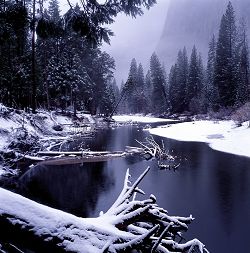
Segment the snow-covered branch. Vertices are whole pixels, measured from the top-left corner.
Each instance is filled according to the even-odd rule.
[[[15,233],[20,235],[31,242],[33,238],[42,245],[65,251],[76,252],[86,252],[90,253],[95,252],[132,252],[132,250],[136,250],[140,252],[164,253],[168,252],[192,252],[195,248],[199,253],[208,252],[200,241],[196,239],[183,243],[178,243],[175,238],[181,237],[182,231],[188,230],[188,224],[193,220],[192,216],[186,217],[170,216],[167,211],[157,205],[155,196],[153,195],[143,200],[136,200],[134,194],[137,192],[144,193],[137,186],[148,172],[150,168],[147,168],[132,185],[129,180],[130,176],[128,170],[125,176],[124,185],[120,195],[108,211],[95,218],[82,218],[57,210],[42,205],[16,194],[0,188],[0,231],[10,231],[9,228],[14,228]]]
[[[147,159],[151,159],[154,158],[157,160],[159,168],[162,169],[173,169],[175,170],[179,165],[180,164],[176,163],[176,157],[171,154],[170,153],[165,147],[164,144],[163,140],[161,144],[161,145],[156,142],[153,137],[154,136],[150,136],[148,137],[147,137],[145,142],[143,142],[136,140],[136,141],[142,148]]]

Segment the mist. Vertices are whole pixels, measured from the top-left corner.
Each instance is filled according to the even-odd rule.
[[[168,70],[175,61],[179,50],[185,46],[189,54],[191,53],[191,49],[195,44],[203,59],[206,60],[208,51],[208,44],[214,33],[217,38],[219,29],[219,25],[223,14],[229,1],[227,0],[170,0],[169,9],[165,22],[162,35],[157,46],[157,52],[163,62]],[[232,3],[235,10],[235,14],[238,19],[237,24],[241,18],[245,19],[249,31],[250,23],[249,13],[250,9],[250,0],[231,0]]]
[[[149,60],[150,56],[156,49],[162,35],[163,30],[168,10],[169,0],[158,0],[156,5],[149,10],[145,10],[144,15],[140,16],[135,19],[124,15],[119,15],[115,21],[110,27],[115,34],[115,36],[111,38],[111,45],[105,44],[103,45],[103,49],[111,55],[115,59],[116,65],[115,77],[118,85],[120,85],[123,79],[124,83],[127,80],[130,63],[132,58],[136,58],[137,61],[142,63],[145,69],[148,68]]]

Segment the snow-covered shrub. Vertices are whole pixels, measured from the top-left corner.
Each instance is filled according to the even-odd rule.
[[[244,123],[242,122],[250,121],[250,102],[249,102],[245,104],[239,108],[233,113],[232,118],[233,120],[238,122],[240,124]]]
[[[39,138],[38,137],[31,134],[27,131],[27,129],[21,127],[13,130],[13,132],[11,135],[10,139],[10,143],[8,147],[10,149],[14,149],[19,152],[23,153],[25,152],[29,152],[33,150],[38,147],[38,142]]]
[[[8,111],[7,107],[5,106],[1,103],[0,104],[0,112]]]
[[[8,108],[1,103],[0,104],[0,115],[3,117],[7,117],[9,113],[10,112]]]
[[[224,107],[215,112],[214,111],[210,111],[208,114],[210,117],[211,118],[223,120],[230,120],[233,112],[234,112],[235,108],[231,107],[224,108]]]

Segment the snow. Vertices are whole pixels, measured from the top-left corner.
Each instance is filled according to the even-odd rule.
[[[66,251],[81,252],[89,252],[93,253],[97,252],[95,247],[92,245],[100,245],[101,249],[106,242],[105,234],[114,236],[124,235],[129,236],[126,232],[121,231],[113,226],[111,222],[113,220],[106,216],[95,218],[81,218],[65,212],[37,203],[22,196],[0,188],[0,216],[6,214],[10,215],[12,224],[18,224],[25,227],[28,223],[30,228],[35,231],[35,235],[47,237],[47,238],[58,237],[63,240],[60,244],[64,247]],[[95,231],[102,231],[103,236],[103,240],[98,239],[96,236]],[[129,234],[132,237],[133,239],[133,235]]]
[[[250,130],[249,125],[247,122],[243,124],[239,127],[237,127],[234,121],[195,121],[191,122],[180,123],[151,129],[147,129],[151,134],[160,136],[181,141],[204,142],[208,144],[212,149],[224,152],[242,156],[250,157],[250,149],[246,147],[248,147],[250,143]]]
[[[6,173],[2,166],[0,164],[0,177]]]
[[[95,121],[92,115],[88,114],[83,114],[81,115],[89,121],[87,122],[94,124],[95,122]]]
[[[120,122],[132,122],[149,123],[165,122],[169,122],[169,121],[173,122],[175,120],[169,119],[157,118],[148,116],[138,115],[117,115],[112,117],[115,121]]]
[[[20,129],[22,127],[26,129],[28,133],[34,136],[38,136],[40,140],[47,139],[47,140],[54,139],[58,140],[61,139],[67,139],[70,134],[74,134],[74,130],[70,126],[73,122],[72,117],[70,117],[58,114],[55,114],[55,112],[49,113],[48,111],[40,110],[34,115],[22,112],[17,112],[4,106],[0,102],[0,151],[6,151],[9,143],[13,139],[16,129]],[[83,117],[86,121],[91,122],[95,122],[91,115],[87,114],[79,114],[79,117]],[[63,131],[59,132],[54,130],[53,127],[55,124],[59,124],[63,126]]]

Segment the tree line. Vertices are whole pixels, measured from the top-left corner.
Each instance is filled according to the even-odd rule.
[[[113,33],[104,25],[113,23],[118,13],[122,12],[134,17],[143,14],[142,7],[149,8],[155,4],[156,0],[132,0],[128,5],[121,0],[117,1],[109,0],[102,4],[97,1],[80,1],[80,5],[73,6],[68,0],[69,9],[64,15],[60,14],[59,4],[58,0],[50,0],[46,9],[43,1],[29,0],[2,0],[0,4],[0,102],[11,107],[36,111],[37,106],[49,109],[55,109],[59,108],[63,111],[70,107],[75,110],[87,110],[93,114],[100,113],[108,114],[113,108],[119,91],[115,83],[113,75],[115,68],[115,63],[113,58],[105,52],[101,51],[100,47],[103,41],[108,43]]]
[[[153,112],[158,114],[167,113],[180,113],[189,112],[195,114],[202,113],[206,113],[210,111],[217,111],[223,108],[233,107],[236,108],[248,102],[250,98],[249,71],[249,54],[246,23],[242,18],[237,25],[235,12],[231,2],[229,2],[226,11],[222,16],[217,38],[213,35],[209,44],[208,56],[206,66],[204,66],[202,57],[194,44],[190,58],[185,47],[178,52],[176,63],[172,66],[168,75],[166,75],[165,69],[155,53],[151,56],[150,63],[150,68],[144,77],[141,63],[137,66],[135,58],[132,60],[129,73],[128,81],[122,87],[122,91],[127,90],[128,95],[120,109],[124,112],[141,113]]]

